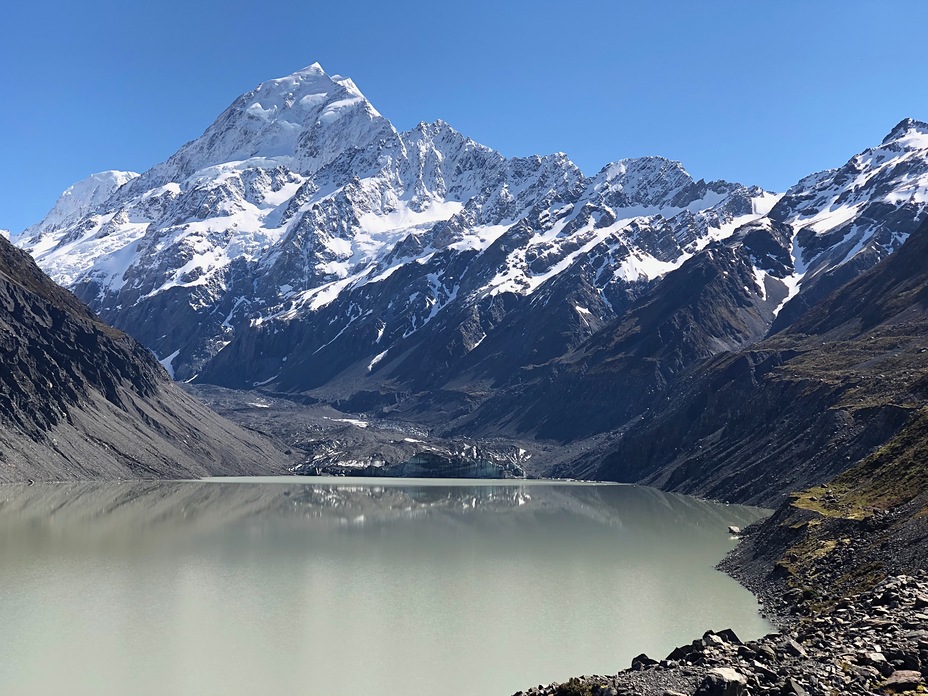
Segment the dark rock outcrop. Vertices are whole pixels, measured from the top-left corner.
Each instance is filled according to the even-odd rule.
[[[735,501],[777,505],[789,491],[824,483],[860,461],[895,435],[928,401],[928,270],[920,263],[928,252],[928,224],[921,225],[898,252],[813,307],[787,331],[772,336],[739,352],[725,353],[693,367],[675,382],[673,392],[620,434],[596,471],[601,478],[643,481],[666,489]]]
[[[0,384],[0,481],[76,479],[192,477],[213,474],[281,472],[284,468],[282,458],[264,439],[227,422],[175,387],[161,366],[145,348],[121,332],[106,326],[75,297],[44,275],[28,255],[0,238]]]

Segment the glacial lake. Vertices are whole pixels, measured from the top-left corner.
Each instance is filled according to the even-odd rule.
[[[758,509],[716,504],[639,487],[589,484],[361,479],[275,478],[158,483],[54,484],[0,487],[0,693],[7,695],[202,695],[305,694],[309,696],[401,695],[422,694],[506,696],[526,687],[583,674],[616,673],[641,651],[659,659],[709,629],[733,628],[743,640],[771,631],[751,594],[713,567],[735,543],[726,527],[746,525],[764,514]]]

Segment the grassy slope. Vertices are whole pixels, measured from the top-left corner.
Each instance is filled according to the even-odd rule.
[[[745,554],[763,562],[792,587],[812,588],[814,596],[823,604],[871,588],[888,574],[911,573],[928,563],[928,411],[927,407],[884,446],[828,484],[796,493],[745,547]]]

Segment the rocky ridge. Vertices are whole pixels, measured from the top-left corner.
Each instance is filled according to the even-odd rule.
[[[123,333],[106,326],[75,297],[45,276],[26,253],[0,238],[0,352],[4,368],[0,374],[0,482],[32,480],[182,478],[214,474],[249,473],[276,473],[285,467],[285,459],[268,441],[221,418],[179,390],[145,348]]]

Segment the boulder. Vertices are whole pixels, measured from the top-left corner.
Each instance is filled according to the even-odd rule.
[[[631,666],[631,670],[640,671],[653,667],[659,664],[658,661],[654,660],[643,653],[632,659]]]
[[[736,633],[730,628],[727,628],[717,632],[717,635],[724,639],[727,642],[734,645],[742,645],[742,641],[738,637]]]
[[[736,670],[728,667],[722,667],[711,670],[702,681],[693,696],[744,696],[747,692],[747,677]]]
[[[778,661],[776,653],[773,648],[768,645],[761,645],[756,648],[757,655],[765,660],[769,664],[773,664]]]
[[[787,637],[782,640],[779,646],[781,650],[790,655],[803,658],[807,657],[807,651],[798,642],[791,638]]]
[[[782,696],[808,696],[806,691],[794,678],[788,678],[781,691]]]
[[[919,686],[922,681],[922,676],[920,672],[912,670],[900,670],[895,672],[882,683],[882,689],[894,692],[914,691]]]

